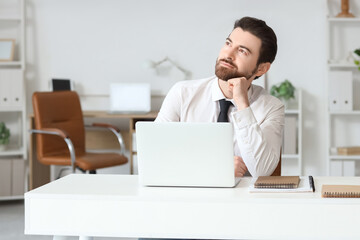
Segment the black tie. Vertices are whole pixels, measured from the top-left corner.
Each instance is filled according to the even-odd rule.
[[[224,100],[226,99],[221,99],[220,101],[219,99],[220,107],[220,111],[217,122],[228,122],[228,113],[229,107],[233,104],[229,101]]]

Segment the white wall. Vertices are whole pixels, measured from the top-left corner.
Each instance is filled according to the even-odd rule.
[[[278,55],[268,75],[269,86],[288,78],[296,87],[303,89],[304,122],[303,135],[303,150],[304,174],[326,175],[326,124],[326,92],[325,88],[326,62],[326,37],[325,33],[326,5],[324,0],[208,0],[75,0],[28,0],[27,54],[28,109],[31,109],[31,94],[36,90],[47,90],[49,80],[53,77],[69,78],[75,81],[76,89],[82,96],[83,109],[107,109],[108,83],[120,81],[150,81],[153,85],[155,94],[166,91],[174,82],[182,78],[182,74],[172,68],[167,75],[159,76],[149,69],[142,68],[146,60],[162,60],[166,55],[193,73],[193,78],[203,78],[214,74],[214,63],[221,46],[231,30],[235,20],[244,16],[254,16],[264,20],[277,32],[279,50]],[[159,109],[162,98],[154,97],[153,109]]]

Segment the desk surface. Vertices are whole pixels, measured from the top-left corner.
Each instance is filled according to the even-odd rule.
[[[238,239],[325,238],[359,238],[358,216],[360,215],[360,199],[322,199],[320,193],[322,184],[355,184],[360,185],[360,178],[330,177],[315,177],[316,193],[248,193],[251,178],[243,178],[236,188],[180,188],[158,187],[141,187],[138,183],[138,177],[134,175],[82,175],[70,175],[31,191],[25,194],[25,234],[34,234],[80,236],[137,237],[227,239]]]

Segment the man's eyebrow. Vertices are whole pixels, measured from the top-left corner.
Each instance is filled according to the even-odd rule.
[[[244,48],[245,49],[250,53],[252,53],[252,52],[249,48],[245,47],[247,46],[239,45],[240,48]],[[231,39],[228,37],[227,36],[226,40],[231,42],[232,43],[233,43]]]
[[[242,45],[239,45],[240,48],[244,48],[245,49],[250,53],[252,53],[250,49]]]

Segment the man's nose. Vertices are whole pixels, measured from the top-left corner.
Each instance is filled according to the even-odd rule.
[[[227,49],[226,49],[225,53],[224,58],[230,60],[234,60],[235,58],[236,49],[234,48],[229,48]]]

